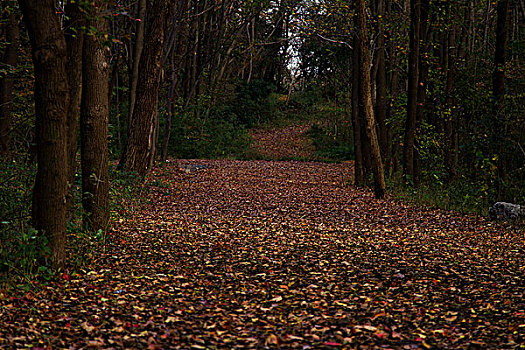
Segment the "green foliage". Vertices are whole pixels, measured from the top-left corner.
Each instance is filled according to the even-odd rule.
[[[322,160],[338,162],[353,159],[354,155],[353,144],[349,140],[342,138],[335,130],[329,130],[326,126],[322,126],[318,124],[314,124],[307,133],[307,134],[312,140],[315,147],[317,156]]]
[[[28,283],[37,276],[49,279],[50,271],[40,263],[50,256],[47,238],[39,233],[30,226],[32,189],[36,172],[36,168],[34,164],[26,160],[24,155],[14,155],[9,159],[4,159],[0,164],[0,216],[2,220],[0,224],[0,282],[21,283]]]
[[[251,141],[247,129],[254,126],[274,121],[279,117],[282,103],[273,92],[275,88],[271,84],[261,80],[254,80],[249,83],[241,81],[225,87],[224,91],[218,92],[214,100],[211,95],[200,94],[197,100],[187,108],[180,108],[179,113],[172,118],[172,132],[170,140],[169,155],[178,158],[245,158]]]
[[[389,192],[393,194],[395,198],[425,206],[468,213],[487,215],[487,211],[492,203],[490,197],[490,188],[482,181],[475,181],[463,175],[452,183],[446,183],[444,179],[444,174],[440,172],[434,172],[427,175],[419,187],[406,186],[400,173],[395,174],[387,180],[387,188]]]
[[[136,207],[140,205],[142,196],[141,197],[141,192],[143,189],[143,179],[136,173],[123,170],[119,170],[116,166],[111,166],[109,170],[110,172],[110,207],[111,221],[118,221],[119,219],[128,217],[133,215]]]
[[[176,116],[172,122],[172,136],[170,140],[170,155],[177,158],[211,158],[242,157],[250,142],[246,127],[238,122],[235,115],[210,112],[210,115],[196,115],[187,112]]]
[[[275,89],[275,87],[269,83],[262,80],[254,80],[248,83],[243,81],[237,84],[235,99],[231,103],[231,110],[236,117],[239,123],[249,128],[255,125],[270,121],[275,117],[275,105],[271,103],[270,95]]]

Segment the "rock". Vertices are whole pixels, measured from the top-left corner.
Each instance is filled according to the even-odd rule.
[[[489,215],[492,220],[499,220],[501,219],[510,220],[525,219],[525,207],[515,204],[504,202],[495,202],[489,209]]]

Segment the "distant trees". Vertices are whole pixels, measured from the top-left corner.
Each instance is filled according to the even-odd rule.
[[[370,33],[367,40],[371,48],[370,83],[372,100],[376,117],[376,128],[386,173],[391,174],[401,168],[405,185],[418,186],[420,182],[457,186],[457,182],[464,182],[459,191],[471,191],[463,195],[471,201],[501,199],[518,201],[525,196],[522,185],[525,181],[522,164],[525,159],[523,121],[519,116],[523,108],[523,74],[508,74],[510,66],[515,73],[524,65],[518,54],[523,53],[522,40],[525,28],[520,24],[524,21],[525,11],[521,2],[501,1],[497,2],[409,0],[402,2],[386,0],[366,1]],[[304,42],[299,51],[305,64],[300,81],[306,81],[310,89],[334,87],[340,92],[352,85],[352,110],[351,115],[355,161],[355,183],[360,186],[370,180],[372,155],[364,132],[365,120],[359,113],[364,109],[358,100],[359,53],[357,45],[349,49],[350,41],[345,33],[359,33],[359,26],[349,27],[348,17],[356,13],[359,3],[330,2],[314,2],[305,7],[303,21]],[[336,53],[348,49],[345,61]],[[330,91],[329,99],[338,94]],[[510,187],[513,194],[505,193]],[[316,50],[305,50],[314,46]]]
[[[16,9],[13,1],[7,1],[0,7],[1,15],[1,19],[4,24],[3,29],[5,41],[5,45],[3,53],[0,57],[0,61],[1,67],[6,71],[0,71],[0,155],[5,154],[9,152],[10,134],[12,106],[14,86],[14,80],[15,74],[11,70],[16,69],[20,42],[19,22]]]
[[[414,182],[416,175],[416,167],[414,154],[415,152],[416,134],[417,114],[417,97],[418,89],[419,67],[420,28],[421,23],[420,19],[421,5],[421,0],[410,0],[410,26],[408,67],[407,102],[407,113],[404,134],[403,161],[403,173],[405,181]]]

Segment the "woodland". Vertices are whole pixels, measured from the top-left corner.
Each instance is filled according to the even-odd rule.
[[[525,0],[3,0],[0,5],[0,348],[297,349],[494,349],[525,348]],[[514,216],[489,217],[489,209],[496,202],[516,203]]]

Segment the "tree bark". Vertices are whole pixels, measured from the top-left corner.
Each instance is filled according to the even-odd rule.
[[[67,55],[66,42],[56,13],[54,0],[19,0],[20,5],[28,31],[32,48],[32,54],[35,70],[35,101],[37,157],[38,164],[33,196],[33,224],[40,234],[47,236],[51,249],[51,263],[56,268],[62,267],[66,259],[65,251],[66,243],[66,202],[67,180],[67,115],[69,103],[69,88],[67,78]]]
[[[138,19],[141,19],[137,24],[137,26],[134,43],[134,50],[133,55],[132,68],[130,78],[130,94],[129,103],[128,126],[128,130],[135,105],[137,85],[139,73],[139,64],[143,49],[144,45],[144,29],[146,21],[147,0],[140,0],[138,3]]]
[[[377,57],[376,93],[376,114],[377,118],[379,142],[382,153],[383,161],[386,164],[389,153],[390,155],[388,144],[386,121],[387,109],[387,101],[386,97],[387,91],[386,70],[385,59],[385,40],[384,25],[383,21],[385,12],[385,7],[384,0],[378,0],[377,9],[378,22]]]
[[[146,39],[139,65],[139,76],[137,86],[137,96],[132,117],[130,121],[130,133],[126,148],[121,161],[126,169],[136,172],[143,177],[148,171],[148,161],[152,147],[155,111],[157,107],[161,66],[162,51],[165,33],[173,10],[174,0],[159,0],[154,2],[153,6],[148,14],[146,26]]]
[[[106,19],[102,15],[106,6],[103,0],[94,1],[89,11],[87,25],[97,29],[97,34],[86,35],[84,39],[83,62],[83,81],[81,119],[81,154],[82,176],[82,201],[84,212],[84,227],[94,231],[101,229],[105,231],[109,218],[108,197],[109,193],[108,159],[108,132],[109,110],[108,92],[109,82],[109,65],[107,57],[107,49],[103,46],[102,39],[98,34],[106,31]]]
[[[407,183],[414,183],[415,177],[414,156],[416,133],[417,103],[419,60],[419,42],[420,38],[419,34],[420,18],[420,10],[421,0],[410,0],[410,7],[411,10],[409,56],[408,77],[408,91],[407,116],[405,126],[403,157],[403,174],[404,178]]]
[[[357,17],[358,25],[357,29],[358,41],[358,47],[361,65],[360,70],[360,97],[363,106],[366,119],[366,132],[370,142],[372,165],[372,169],[374,180],[374,192],[376,198],[384,198],[386,186],[385,183],[383,167],[377,135],[370,86],[370,57],[367,40],[368,38],[366,23],[365,4],[364,0],[357,0],[356,5]]]
[[[8,74],[0,79],[0,155],[9,153],[11,117],[14,83],[14,74]],[[4,66],[16,67],[20,40],[19,22],[13,8],[7,17],[6,42],[3,56],[1,61]]]

